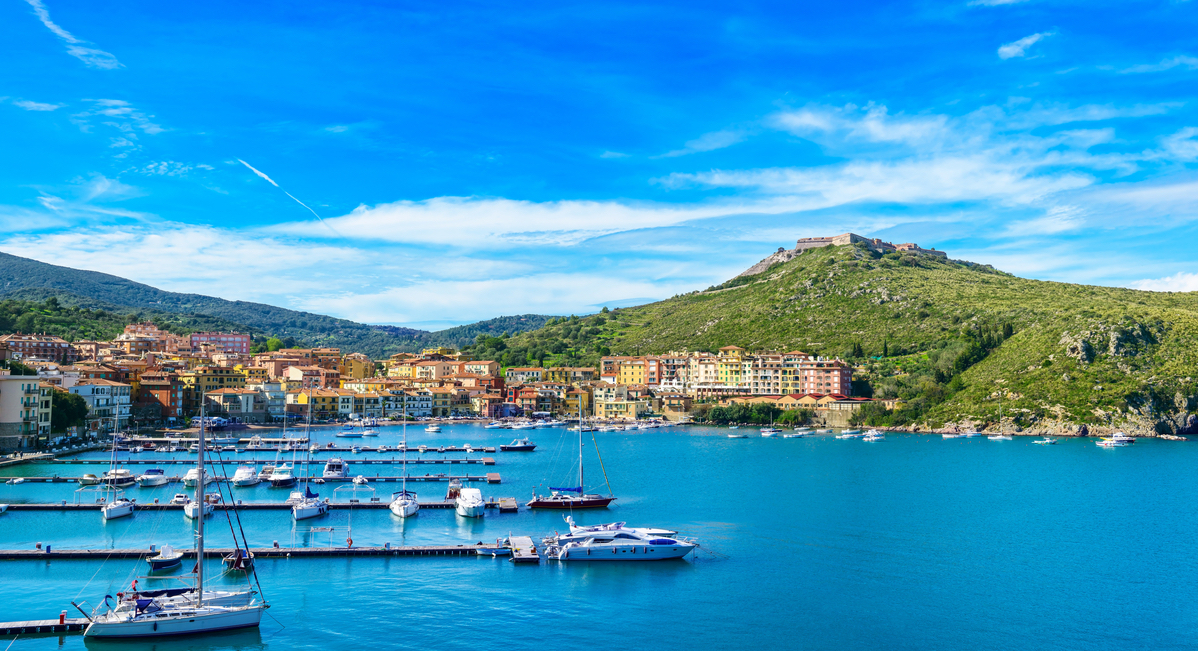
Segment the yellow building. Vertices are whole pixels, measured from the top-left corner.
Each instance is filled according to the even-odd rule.
[[[718,354],[718,381],[726,385],[737,385],[741,382],[742,374],[742,365],[744,349],[736,346],[727,346],[719,349]]]
[[[434,348],[426,348],[421,351],[421,355],[426,358],[435,355],[449,356],[453,355],[457,352],[456,349],[449,347],[436,347]]]
[[[643,358],[633,358],[619,362],[617,369],[617,383],[624,385],[634,385],[645,384],[646,370],[646,360]]]
[[[224,388],[244,388],[246,375],[234,368],[211,366],[198,367],[188,373],[181,374],[184,384],[190,388],[199,390],[205,393]]]
[[[344,356],[341,360],[339,369],[342,379],[362,379],[374,376],[375,367],[374,362],[365,355],[358,353],[352,353]]]
[[[393,378],[412,378],[416,376],[415,366],[415,362],[403,362],[393,365],[388,369],[387,376]]]
[[[238,364],[233,368],[244,375],[247,381],[260,382],[269,380],[269,369],[265,367],[253,366],[249,366]]]
[[[615,420],[634,420],[649,412],[649,402],[641,400],[618,400],[614,401],[600,401],[595,403],[595,416],[600,419]]]

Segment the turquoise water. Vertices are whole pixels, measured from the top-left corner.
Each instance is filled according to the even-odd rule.
[[[655,563],[543,563],[529,568],[490,558],[388,558],[263,560],[259,576],[272,607],[260,630],[143,644],[86,642],[79,636],[19,639],[12,649],[89,648],[215,649],[397,647],[428,649],[539,648],[592,643],[642,647],[699,643],[706,649],[832,649],[855,648],[946,649],[1165,649],[1198,647],[1198,607],[1194,603],[1195,468],[1198,446],[1150,439],[1124,449],[1100,450],[1089,440],[1068,440],[1046,448],[1027,440],[1001,441],[894,434],[878,444],[821,436],[804,439],[729,439],[721,428],[673,428],[597,435],[617,501],[610,510],[577,514],[583,524],[625,519],[632,524],[675,528],[703,543],[702,552],[687,560]],[[460,544],[517,534],[540,536],[563,527],[559,514],[524,511],[469,520],[441,510],[427,510],[404,522],[384,510],[356,510],[294,525],[287,511],[242,514],[252,545],[327,544],[329,534],[307,534],[308,526],[334,526],[338,545],[351,525],[355,544]],[[131,561],[26,561],[0,563],[0,620],[52,619],[74,599],[94,603],[125,586],[142,569]],[[0,548],[31,548],[36,541],[62,547],[134,547],[167,543],[190,546],[190,525],[180,513],[143,513],[105,524],[96,513],[10,512],[0,516]],[[575,471],[576,435],[556,429],[529,432],[541,446],[532,454],[496,452],[496,466],[452,466],[454,473],[501,472],[501,485],[476,484],[487,497],[514,496],[524,501],[536,485],[566,482]],[[410,443],[498,445],[514,434],[457,424],[436,435],[409,428]],[[74,485],[0,485],[0,502],[70,500]],[[22,466],[25,475],[76,475],[103,467]],[[285,499],[286,489],[255,488],[236,491],[242,499]],[[588,444],[587,487],[603,488],[603,477]],[[220,516],[209,520],[215,546],[228,544],[227,526]],[[442,497],[445,483],[414,484],[424,500]],[[397,444],[399,428],[384,428],[383,436],[360,444]],[[398,474],[398,467],[370,467],[364,474]],[[151,490],[132,488],[126,492],[144,502]],[[177,485],[158,489],[164,498],[183,489]],[[333,439],[331,429],[313,436],[320,443]],[[385,500],[395,483],[376,487]]]

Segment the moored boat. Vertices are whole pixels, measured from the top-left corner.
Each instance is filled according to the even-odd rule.
[[[480,490],[476,488],[461,488],[455,502],[455,509],[457,514],[464,517],[477,518],[483,516],[485,511],[485,504]]]
[[[164,545],[156,555],[147,557],[146,560],[150,567],[150,571],[158,571],[172,568],[181,565],[181,560],[184,553],[174,550],[170,545]]]
[[[519,439],[514,439],[511,443],[504,445],[500,445],[500,451],[534,451],[537,445],[526,437]]]
[[[163,469],[157,468],[149,468],[141,475],[136,478],[137,484],[142,487],[154,487],[164,485],[169,481]]]

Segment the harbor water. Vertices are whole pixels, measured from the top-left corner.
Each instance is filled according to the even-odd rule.
[[[489,557],[388,557],[263,559],[258,574],[271,608],[258,629],[144,643],[85,640],[81,635],[20,637],[11,649],[304,649],[399,648],[473,651],[594,645],[653,648],[700,644],[703,649],[1189,649],[1198,647],[1198,607],[1194,603],[1198,445],[1147,439],[1127,448],[1101,449],[1085,438],[1042,447],[1025,437],[1011,441],[896,434],[874,444],[822,434],[802,439],[761,438],[729,439],[722,428],[680,427],[595,434],[615,502],[610,509],[574,513],[580,525],[616,521],[675,530],[702,543],[695,555],[679,561],[517,565]],[[350,535],[356,545],[452,545],[494,541],[509,534],[541,537],[566,528],[561,513],[524,510],[469,520],[437,508],[403,521],[384,509],[335,509],[322,518],[295,523],[287,510],[242,512],[241,519],[251,546],[343,546]],[[577,471],[577,434],[559,427],[519,433],[457,423],[436,434],[408,427],[409,444],[496,446],[526,434],[539,445],[535,452],[472,453],[469,458],[494,457],[496,465],[409,466],[410,475],[501,473],[502,484],[470,483],[488,497],[517,497],[522,505],[537,488],[573,485]],[[167,544],[190,549],[193,524],[176,511],[148,512],[105,523],[98,512],[13,511],[0,515],[0,549],[136,548]],[[98,560],[0,561],[0,621],[55,619],[75,601],[95,605],[145,573],[143,561]],[[74,483],[0,485],[0,503],[73,501]],[[0,469],[3,476],[99,475],[107,466],[36,463]],[[334,429],[313,429],[314,442],[397,446],[401,428],[387,425],[378,438],[334,439]],[[397,457],[397,453],[343,455],[352,475],[400,476],[400,465],[353,465],[362,458]],[[587,489],[608,492],[589,432],[584,453]],[[177,483],[153,489],[128,488],[124,495],[146,502],[189,491]],[[263,486],[233,489],[238,499],[283,501],[290,491]],[[229,547],[229,526],[220,512],[208,519],[209,547]],[[409,483],[424,502],[444,498],[445,481]],[[226,473],[253,456],[259,467],[274,453],[234,454]],[[211,587],[236,584],[210,560]],[[350,496],[330,483],[311,488],[338,502]],[[373,482],[374,494],[387,502],[398,483]],[[122,455],[121,459],[190,458],[187,453]],[[423,458],[463,458],[463,453],[428,453]],[[321,452],[312,467],[317,475],[330,454]],[[188,466],[167,466],[166,475],[183,475]],[[135,474],[154,465],[128,465]]]

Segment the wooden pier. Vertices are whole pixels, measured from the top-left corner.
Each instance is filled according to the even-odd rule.
[[[388,544],[381,546],[284,547],[251,548],[250,551],[257,560],[269,558],[307,558],[389,556],[477,556],[478,545],[470,544],[459,545],[393,546]],[[138,560],[154,553],[146,549],[84,549],[64,550],[54,549],[48,552],[39,550],[0,550],[0,560],[86,560],[93,559],[116,560]],[[205,558],[218,559],[233,553],[233,549],[205,548]],[[178,549],[186,558],[195,559],[195,550]]]
[[[27,511],[98,512],[101,503],[74,504],[52,503],[14,503],[8,505],[8,511],[14,512]],[[216,511],[234,510],[243,511],[290,510],[292,505],[285,502],[241,502],[236,504],[223,503],[214,505]],[[375,497],[360,501],[352,499],[345,502],[327,502],[331,510],[365,509],[387,509],[390,501],[379,497]],[[181,511],[183,506],[178,504],[160,503],[146,503],[136,502],[135,511]],[[455,509],[455,501],[419,502],[421,509]],[[486,508],[494,508],[506,513],[501,504],[504,500],[510,500],[515,504],[515,498],[501,498],[497,501],[493,499],[485,503]]]
[[[530,536],[510,536],[510,542],[513,552],[511,559],[513,563],[539,563],[540,559],[536,548]]]
[[[450,459],[409,459],[405,462],[402,458],[383,459],[350,457],[343,460],[348,464],[377,465],[406,465],[472,464],[495,465],[494,457]],[[196,459],[121,459],[117,465],[179,465],[196,466]],[[227,459],[205,461],[209,464],[219,464],[223,463],[227,465],[273,463],[274,459],[231,457]],[[47,462],[54,464],[71,465],[75,464],[90,465],[111,465],[111,459],[55,459]],[[295,465],[324,465],[324,461],[296,460]]]
[[[87,619],[81,618],[66,618],[62,624],[58,619],[50,620],[44,620],[9,622],[0,622],[0,636],[26,636],[40,634],[50,634],[75,633],[82,632],[89,623]]]
[[[440,473],[436,475],[409,475],[406,479],[410,482],[432,482],[449,481],[456,479],[465,482],[479,482],[483,481],[494,484],[501,483],[501,477],[499,473],[488,473],[484,475],[465,475],[457,476]],[[37,483],[79,483],[80,477],[55,477],[0,477],[0,482],[12,479],[20,479],[24,482]],[[313,475],[306,479],[302,476],[297,477],[297,483],[319,480],[325,483],[337,483],[352,482],[356,476],[331,478]],[[403,476],[375,476],[363,475],[369,483],[382,482],[399,482],[403,480]],[[224,477],[213,477],[208,483],[226,483],[232,479]],[[167,477],[167,484],[182,482],[182,476]],[[133,488],[134,484],[123,488]],[[94,484],[100,486],[103,484]]]

